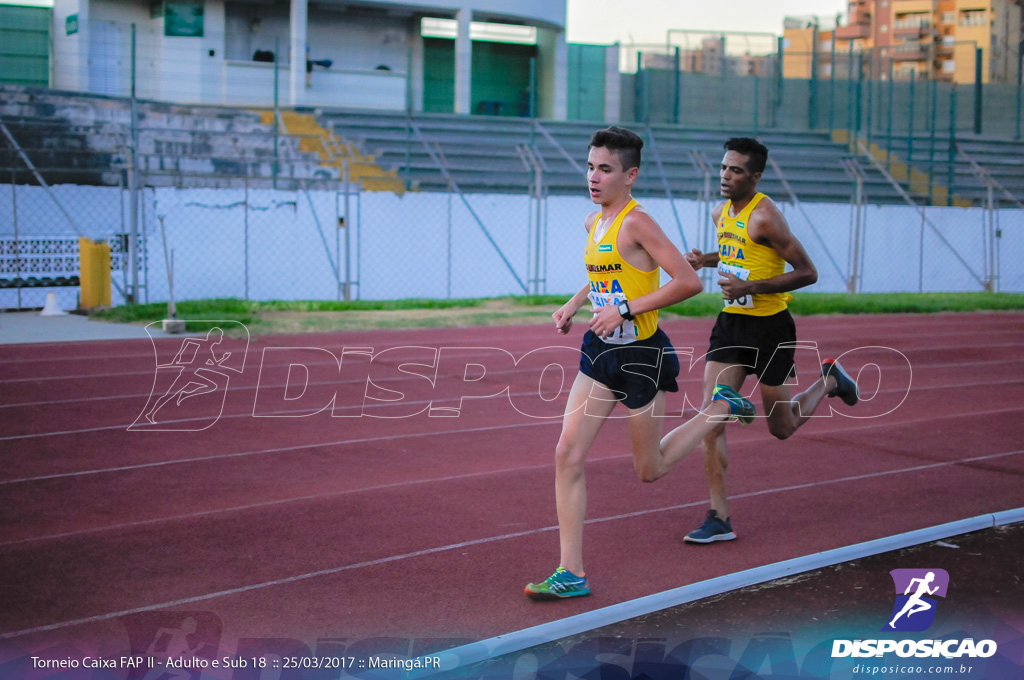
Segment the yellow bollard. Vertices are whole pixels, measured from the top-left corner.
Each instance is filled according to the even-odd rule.
[[[80,307],[84,309],[111,305],[110,245],[105,242],[95,242],[87,238],[83,237],[79,239],[80,283],[81,292]]]

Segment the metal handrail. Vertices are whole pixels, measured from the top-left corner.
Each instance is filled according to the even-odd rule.
[[[0,130],[17,152],[49,197],[54,203],[65,219],[79,237],[88,238],[81,230],[56,196],[49,185],[42,176],[4,123],[0,120]],[[112,278],[111,283],[121,296],[127,299],[127,295],[124,289]]]
[[[957,145],[955,149],[957,155],[962,156],[982,179],[988,187],[1004,194],[1008,200],[1015,204],[1019,208],[1024,209],[1024,203],[1019,200],[997,180],[984,168],[979,164],[968,154]]]
[[[524,284],[499,246],[465,196],[452,175],[439,147],[436,152],[431,147],[418,124],[410,118],[409,122],[411,129],[415,136],[423,145],[427,153],[451,188],[458,196],[480,228],[484,235],[495,250],[519,286],[525,294],[529,294],[528,286]]]
[[[862,140],[858,140],[858,148],[863,156],[867,158],[873,167],[880,172],[883,176],[896,190],[908,206],[915,208],[921,217],[924,223],[928,225],[941,242],[949,249],[954,256],[967,270],[979,285],[984,289],[987,285],[955,248],[927,216],[925,209],[912,199],[908,193],[892,176],[881,162],[870,153]]]
[[[812,220],[804,209],[795,191],[785,176],[777,162],[772,156],[767,159],[773,170],[780,180],[792,203],[802,215],[832,264],[841,278],[845,278],[845,274],[839,266],[836,261],[823,238]]]
[[[559,152],[574,168],[578,172],[582,175],[586,176],[586,171],[573,157],[550,133],[538,120],[535,124],[536,129],[553,145],[554,145]]]
[[[700,149],[690,149],[689,154],[691,162],[697,170],[703,174],[704,184],[700,199],[704,208],[703,218],[700,223],[705,226],[698,229],[698,245],[703,252],[707,252],[710,242],[710,231],[707,226],[711,223],[712,208],[711,183],[712,172],[710,168],[711,162]],[[712,276],[709,270],[702,268],[699,273],[707,288],[710,284]],[[704,239],[699,238],[703,233]]]
[[[650,150],[654,157],[655,162],[658,168],[659,172],[665,192],[670,204],[677,227],[683,246],[684,252],[689,250],[687,242],[675,204],[671,189],[657,146],[652,127],[648,124],[648,135],[650,142]]]

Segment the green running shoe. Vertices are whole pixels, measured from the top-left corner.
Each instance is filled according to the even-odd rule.
[[[753,422],[756,411],[754,405],[747,399],[741,396],[730,387],[726,385],[717,384],[714,389],[712,401],[724,401],[728,403],[731,415],[739,420],[741,424],[749,424]]]
[[[544,581],[538,584],[530,583],[525,588],[525,594],[533,600],[545,600],[585,596],[590,594],[589,584],[586,576],[578,576],[560,566],[553,574]]]

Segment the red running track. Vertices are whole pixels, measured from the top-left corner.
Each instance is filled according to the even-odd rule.
[[[800,341],[818,346],[797,352],[801,385],[815,379],[820,357],[841,355],[869,398],[853,409],[830,399],[792,440],[777,442],[762,423],[729,431],[731,511],[740,541],[710,546],[686,545],[681,538],[704,518],[706,495],[699,450],[659,483],[644,485],[634,475],[623,420],[608,422],[588,461],[589,504],[584,553],[594,592],[589,599],[537,604],[522,596],[523,584],[549,575],[558,558],[552,456],[560,424],[559,371],[545,365],[559,360],[569,387],[582,329],[565,338],[545,326],[444,329],[263,337],[221,343],[235,358],[213,367],[215,392],[164,406],[153,418],[159,424],[128,429],[172,383],[168,368],[184,341],[125,341],[0,347],[0,568],[6,593],[0,615],[2,659],[63,649],[115,654],[145,647],[158,626],[178,626],[187,614],[220,654],[232,654],[249,639],[280,639],[313,651],[330,641],[419,640],[424,649],[455,646],[745,569],[968,517],[1024,506],[1024,316],[1015,313],[799,318]],[[702,319],[664,323],[678,351],[692,347],[697,359],[668,406],[676,416],[700,397],[701,358],[712,322]],[[373,347],[373,363],[348,353],[338,367],[343,348]],[[461,402],[460,395],[499,393],[507,394]]]

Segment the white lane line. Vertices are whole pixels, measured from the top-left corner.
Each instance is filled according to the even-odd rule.
[[[215,599],[337,574],[352,570],[375,566],[475,546],[504,541],[555,531],[559,528],[555,525],[466,541],[316,571],[150,605],[25,629],[0,633],[0,639],[11,639],[27,635],[113,619],[129,615]],[[1013,451],[881,472],[850,476],[741,494],[732,498],[737,499],[831,485],[969,463],[1022,454],[1024,450]],[[706,504],[706,500],[587,520],[586,524],[605,523],[682,509]]]
[[[0,480],[0,486],[21,483],[143,469],[242,457],[302,450],[323,447],[359,444],[410,438],[492,431],[513,428],[549,425],[561,425],[561,418],[550,418],[542,421],[425,432],[421,432],[314,443],[194,457],[120,466],[4,480]],[[938,418],[958,418],[1021,412],[1023,406],[1001,409],[990,409],[961,413],[938,413],[932,416],[910,419],[903,419],[896,422],[868,422],[855,426],[832,429],[817,434],[817,436],[883,427],[897,427],[913,423],[929,422]],[[759,436],[751,439],[736,439],[735,443],[768,439]]]
[[[267,454],[311,449],[315,448],[369,443],[419,437],[443,436],[527,427],[561,425],[560,419],[551,419],[543,421],[457,429],[390,435],[315,443],[195,457],[97,469],[7,480],[0,481],[0,486],[22,483],[107,473],[129,471],[174,465],[244,457]]]
[[[60,405],[129,399],[143,399],[151,397],[151,392],[145,393],[124,394],[35,401],[0,404],[0,409],[9,408]],[[1016,363],[1024,363],[1024,358],[999,360],[966,362],[951,362],[935,364],[918,364],[916,368],[920,370],[937,370],[961,367],[981,367],[995,365],[1004,366]],[[309,382],[308,386],[340,385],[365,383],[365,380],[348,379],[335,381]],[[256,391],[260,385],[229,386],[224,392]],[[530,372],[535,369],[518,369],[509,371],[494,371],[491,375],[500,375]],[[408,380],[405,376],[374,378],[374,382]],[[702,372],[700,376],[679,378],[687,382],[700,381],[703,377]],[[283,383],[263,386],[268,389],[287,387]],[[563,365],[567,370],[575,366]],[[698,361],[703,362],[703,356]]]
[[[7,365],[37,363],[70,362],[83,362],[103,360],[153,359],[153,350],[145,352],[118,354],[109,354],[69,355],[62,350],[60,356],[8,359],[3,362]],[[881,321],[876,325],[865,324],[858,319],[857,330],[860,333],[876,328],[885,330],[888,337],[898,340],[921,338],[935,338],[937,332],[909,333],[892,336],[893,323]],[[942,337],[967,336],[974,338],[980,335],[988,336],[1004,333],[1020,333],[1019,329],[1011,327],[1003,328],[996,327],[964,331],[942,331]],[[551,330],[545,326],[541,332],[520,337],[515,335],[512,339],[516,342],[541,341],[551,337]],[[406,343],[379,342],[370,337],[365,342],[353,340],[358,344],[373,345],[384,348],[401,346]],[[702,342],[706,341],[706,335],[693,329],[675,328],[676,334],[680,336],[697,336]],[[308,342],[308,336],[298,335],[272,336],[276,339],[291,338],[304,345]],[[691,320],[695,317],[675,317],[665,320],[666,324],[677,324]],[[67,348],[67,343],[39,343],[36,347],[48,346],[63,350]],[[274,348],[290,347],[284,344],[269,344],[264,340],[259,343],[260,346]],[[845,336],[848,332],[837,328],[834,332],[837,337]],[[174,346],[174,342],[165,342],[174,339],[160,338],[163,344]],[[461,340],[467,346],[472,346],[473,341]],[[945,323],[937,324],[943,326],[948,324],[948,318]],[[330,351],[335,351],[330,347],[324,347]],[[488,341],[493,338],[481,338]]]
[[[40,536],[0,543],[0,547],[10,545],[41,541],[160,523],[288,504],[294,502],[318,500],[371,491],[398,488],[414,485],[541,469],[551,467],[552,463],[538,465],[509,468],[393,483],[276,500],[138,521],[68,532]],[[862,424],[814,435],[821,438],[880,427],[880,424]],[[592,463],[612,461],[631,457],[632,453],[624,453],[591,458]],[[927,464],[915,469],[926,469],[937,466],[971,462],[976,458]],[[771,439],[765,435],[752,438],[735,440],[733,445],[744,445]],[[747,492],[733,497],[741,498],[759,495],[763,492]],[[975,417],[979,413],[970,413],[944,417]],[[868,473],[858,478],[867,478],[888,472]],[[808,485],[794,485],[783,489],[788,490],[804,488]],[[997,457],[1016,454],[1019,450],[993,456]],[[45,477],[0,483],[7,484],[17,481],[34,481]],[[95,472],[117,471],[117,469],[109,469]],[[70,473],[62,476],[73,476],[81,473]],[[903,422],[921,422],[928,419]],[[689,504],[681,507],[690,507],[695,504]],[[147,464],[148,467],[161,464]],[[981,456],[979,460],[991,456]],[[544,424],[559,424],[553,422]]]
[[[133,371],[85,374],[0,379],[0,384],[6,384],[32,382],[44,382],[66,380],[97,378],[107,378],[131,376],[152,376],[153,369],[142,371]],[[892,348],[904,353],[938,351],[962,351],[966,349],[963,345],[944,346],[939,347],[931,346],[924,346]],[[1019,342],[992,344],[974,344],[970,345],[970,351],[975,353],[981,350],[1008,348],[1019,348],[1022,344]],[[701,357],[705,351],[702,346],[692,347],[676,342],[675,349],[694,349]],[[307,366],[329,366],[332,362],[309,362]],[[465,357],[489,356],[485,353],[469,353]],[[565,348],[578,351],[579,347],[573,347],[557,345]],[[555,345],[543,344],[537,348],[555,347]],[[305,347],[281,348],[282,349],[307,349]],[[286,364],[268,364],[268,366],[282,366]],[[890,340],[886,340],[890,345],[895,344]],[[499,347],[494,349],[509,351]],[[478,343],[470,349],[479,347]],[[524,354],[534,350],[525,350]],[[979,333],[971,334],[976,337]],[[457,345],[451,347],[463,347]],[[445,346],[438,346],[438,349]],[[401,347],[406,345],[397,345]]]
[[[127,430],[132,423],[109,425],[86,428],[30,433],[0,437],[0,441],[21,440],[119,430]],[[385,408],[400,403],[407,406],[460,401],[466,397],[458,396],[443,399],[414,401],[363,403],[333,408],[337,411],[359,408]],[[969,383],[949,383],[941,385],[927,385],[915,386],[915,390],[956,389],[966,387],[974,387],[1016,384],[1017,380],[979,381]],[[217,422],[242,418],[258,418],[249,410],[241,413],[222,414],[217,418]],[[295,409],[262,413],[259,417],[277,416],[282,417],[291,414],[309,414],[307,409]],[[208,416],[190,418],[172,419],[161,421],[160,425],[165,425],[210,420]],[[533,392],[527,393],[499,394],[485,399],[533,396]],[[703,377],[688,376],[678,378],[678,383],[699,383]],[[374,383],[407,380],[399,376],[374,380]],[[897,393],[904,392],[904,387],[885,390],[879,390],[878,394]],[[533,369],[525,369],[491,373],[494,375],[525,372]],[[943,365],[925,365],[918,370],[937,370]],[[354,381],[338,381],[338,385]],[[314,385],[331,384],[333,383],[310,383]],[[1000,361],[995,363],[1003,364],[1010,363]],[[147,397],[151,395],[141,395]]]

